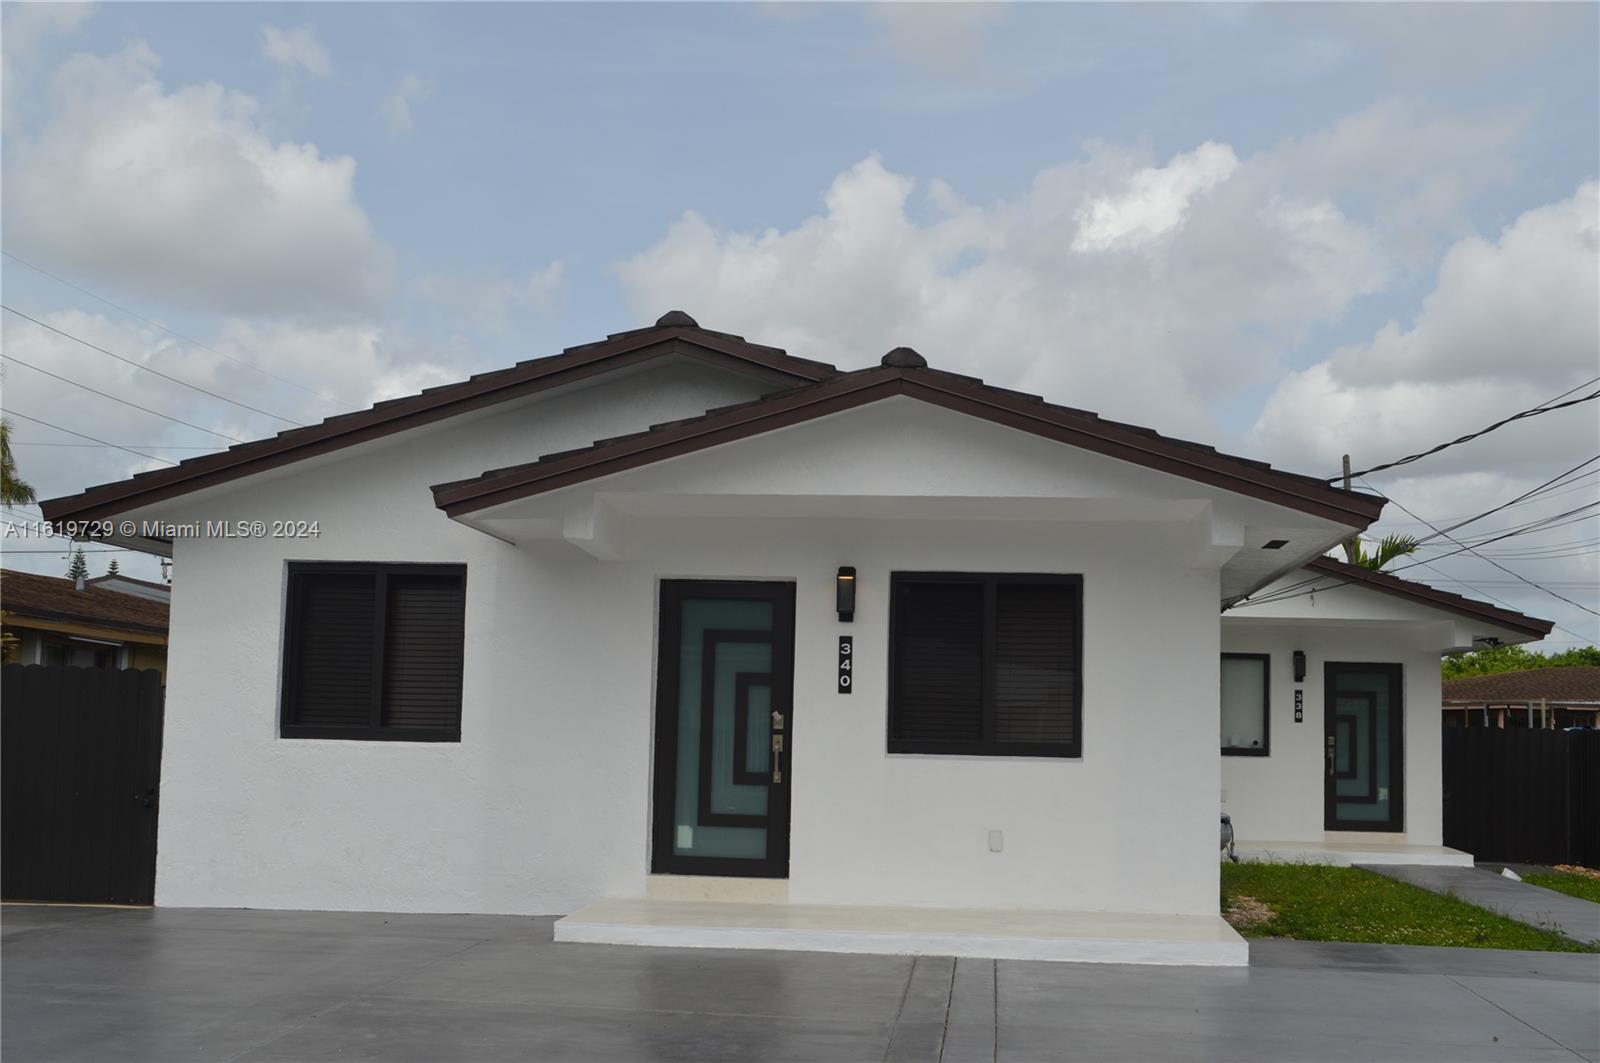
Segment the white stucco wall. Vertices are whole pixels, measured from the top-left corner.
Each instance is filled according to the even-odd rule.
[[[1292,596],[1229,610],[1222,618],[1222,650],[1271,655],[1270,756],[1262,757],[1222,756],[1223,809],[1231,814],[1240,841],[1386,841],[1439,846],[1442,838],[1441,690],[1440,657],[1446,651],[1470,648],[1478,640],[1527,641],[1528,634],[1301,568],[1263,589],[1256,597],[1267,598],[1275,591],[1288,591]],[[1324,832],[1324,662],[1400,663],[1403,671],[1405,789],[1402,832]],[[1292,654],[1297,648],[1308,655],[1305,683],[1293,683]],[[1293,723],[1293,694],[1297,685],[1305,692],[1304,722]],[[1317,586],[1314,594],[1294,593]]]
[[[1321,841],[1330,838],[1364,838],[1439,846],[1442,836],[1442,804],[1439,707],[1441,682],[1437,627],[1427,626],[1340,624],[1286,620],[1280,623],[1240,622],[1223,617],[1222,651],[1270,654],[1270,750],[1266,757],[1222,756],[1223,810],[1230,814],[1239,840]],[[1404,831],[1399,833],[1324,832],[1324,662],[1399,663],[1403,669]],[[1307,653],[1306,681],[1298,684],[1293,680],[1292,653],[1298,649]],[[1293,721],[1293,694],[1297,687],[1304,691],[1304,722]]]
[[[163,516],[318,519],[321,538],[293,541],[182,540],[177,543],[157,887],[159,905],[546,913],[570,911],[600,896],[640,896],[648,873],[656,595],[661,578],[783,579],[797,584],[790,897],[794,902],[1034,907],[1211,914],[1216,902],[1215,818],[1223,768],[1217,755],[1218,562],[1197,543],[1194,521],[1110,520],[1102,507],[1091,521],[854,518],[629,516],[627,558],[601,562],[562,542],[509,545],[443,518],[424,486],[729,401],[754,385],[666,377],[621,382],[621,406],[597,392],[397,440],[174,505]],[[1083,756],[1070,760],[886,755],[887,574],[894,569],[1081,573],[1084,581]],[[276,730],[286,559],[449,561],[468,564],[462,742],[425,744],[279,739]],[[927,493],[973,493],[973,482],[934,482],[915,452],[883,458],[913,436],[901,420],[865,417],[814,427],[829,440],[848,429],[893,479],[912,469]],[[833,613],[833,573],[843,563],[858,568],[857,621],[841,626]],[[855,635],[856,693],[835,693],[836,636]],[[938,435],[960,451],[960,418],[939,411]],[[862,482],[836,463],[816,463],[818,482]],[[1079,453],[1052,444],[1051,476],[1065,476]],[[1004,831],[1004,851],[989,852],[988,831]],[[994,469],[1015,475],[1009,455],[996,451]],[[961,475],[981,479],[990,473],[979,461]],[[812,455],[800,434],[781,444]],[[973,425],[995,447],[993,426]]]

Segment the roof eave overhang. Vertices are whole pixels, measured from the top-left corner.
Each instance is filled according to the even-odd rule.
[[[167,636],[169,627],[141,624],[90,615],[8,604],[5,609],[7,621],[37,620],[41,621],[80,624],[110,631]],[[19,626],[28,626],[24,622]]]

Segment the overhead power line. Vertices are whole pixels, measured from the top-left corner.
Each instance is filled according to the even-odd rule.
[[[1317,575],[1259,597],[1246,598],[1235,603],[1235,607],[1275,603],[1333,589],[1348,584],[1350,580],[1340,576]],[[1470,546],[1462,546],[1441,555],[1385,570],[1385,574],[1393,575],[1471,550]],[[1487,538],[1480,545],[1531,533],[1525,530],[1514,530]],[[1562,517],[1600,507],[1600,500],[1561,514]]]
[[[1354,478],[1409,464],[1447,449],[1478,438],[1516,421],[1576,405],[1600,398],[1600,390],[1587,395],[1559,403],[1553,399],[1533,408],[1521,411],[1481,429],[1437,445],[1427,450],[1350,474]],[[1600,381],[1599,376],[1563,393],[1557,400],[1574,391]],[[1345,473],[1326,478],[1330,483],[1344,479]]]
[[[112,552],[137,552],[118,547],[76,547],[69,544],[59,549],[35,548],[28,548],[18,549],[0,545],[0,554],[52,554],[66,556],[76,552],[80,549],[85,553]]]
[[[0,308],[48,330],[119,361],[223,402],[299,427],[304,427],[303,423],[232,399],[108,350],[6,305],[0,303]]]
[[[1600,483],[1590,482],[1581,482],[1600,475],[1600,470],[1591,470],[1564,482],[1558,489],[1552,489],[1541,495],[1536,499],[1532,499],[1506,507],[1508,509],[1528,505],[1540,500],[1587,489],[1592,491],[1600,490]],[[1385,529],[1394,529],[1423,526],[1425,522],[1419,521],[1406,522],[1383,520],[1382,524]],[[1446,518],[1438,518],[1441,523],[1462,519],[1462,515],[1453,515]]]
[[[1434,539],[1532,498],[1570,483],[1569,477],[1574,477],[1587,467],[1600,461],[1599,453],[1537,486],[1514,497],[1506,502],[1456,522],[1417,541],[1422,546]],[[1545,517],[1506,531],[1477,538],[1473,544],[1482,545],[1513,536],[1562,526],[1563,519],[1600,504],[1596,503],[1564,513]],[[1324,576],[1313,576],[1257,596],[1250,596],[1237,602],[1234,607],[1282,601],[1310,592],[1302,590],[1328,579]],[[1457,549],[1428,560],[1435,560],[1461,551]]]
[[[1444,534],[1453,531],[1511,507],[1527,499],[1540,495],[1549,490],[1566,485],[1568,477],[1572,476],[1588,466],[1600,461],[1599,453],[1555,477],[1504,503],[1452,524],[1432,535],[1426,536],[1419,540],[1419,545]],[[1543,518],[1530,524],[1544,524],[1558,519],[1562,515]]]
[[[1600,616],[1600,612],[1580,603],[1525,577],[1497,561],[1478,552],[1475,548],[1468,546],[1461,547],[1468,552],[1522,582],[1573,606],[1593,615]],[[1456,540],[1419,516],[1390,495],[1389,499],[1400,509],[1415,519],[1422,521],[1436,532],[1452,542],[1462,545]]]
[[[139,451],[132,448],[108,442],[10,409],[5,415],[15,417],[81,438],[102,446],[120,450],[150,460],[161,462],[168,465],[177,465],[177,462]]]
[[[97,395],[189,428],[195,429],[234,442],[245,442],[237,437],[184,420],[99,390],[82,383],[32,364],[6,352],[0,357],[57,380]]]
[[[135,447],[146,449],[200,450],[207,451],[219,449],[213,445],[193,445],[147,444],[141,443],[122,445],[55,441],[11,440],[10,446],[32,446],[85,448],[96,449],[109,446],[114,448],[127,447]]]
[[[8,251],[0,251],[4,256],[42,275],[98,301],[118,311],[165,332],[195,347],[236,363],[269,378],[312,395],[331,405],[337,401],[325,394],[293,380],[268,371],[252,361],[214,348],[170,327],[110,300],[53,272],[47,270]]]

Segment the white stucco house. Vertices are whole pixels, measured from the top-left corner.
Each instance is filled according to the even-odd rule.
[[[1332,859],[1465,860],[1441,846],[1438,659],[1442,651],[1541,637],[1547,622],[1322,558],[1378,518],[1384,500],[938,370],[904,347],[850,373],[705,328],[676,310],[648,327],[46,503],[45,515],[175,559],[157,882],[158,905],[562,914],[557,939],[1242,964],[1245,945],[1218,917],[1218,807],[1232,815],[1243,853]]]

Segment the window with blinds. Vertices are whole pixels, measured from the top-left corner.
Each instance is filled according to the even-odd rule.
[[[889,752],[1079,757],[1081,742],[1081,577],[1073,575],[897,573],[891,575]]]
[[[312,737],[373,740],[460,741],[465,566],[411,564],[290,563],[287,606],[281,732],[287,739]]]

